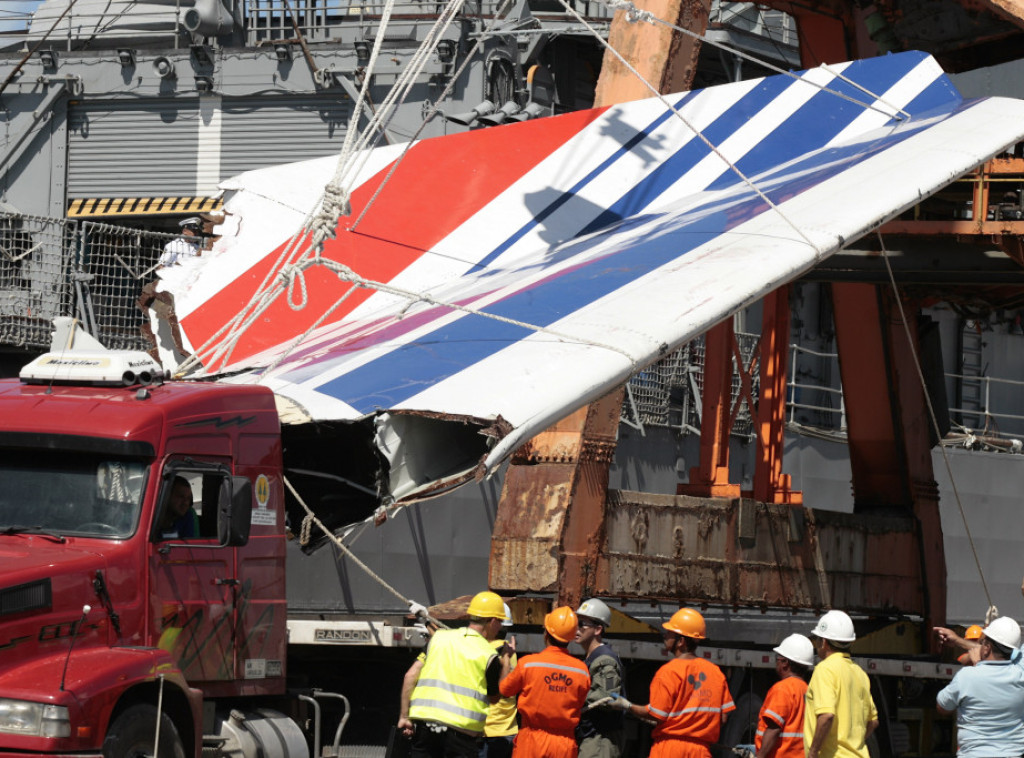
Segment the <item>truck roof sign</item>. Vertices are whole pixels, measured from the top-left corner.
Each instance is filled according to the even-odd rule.
[[[147,384],[163,375],[162,368],[147,354],[140,351],[82,351],[70,350],[57,353],[49,352],[37,358],[21,369],[20,377],[23,382],[33,384],[44,384],[48,383],[94,385],[124,385]]]
[[[83,330],[76,319],[61,317],[54,320],[54,331],[51,336],[51,349],[22,368],[20,378],[23,382],[33,384],[58,384],[131,386],[137,384],[147,384],[163,376],[162,368],[150,355],[142,351],[108,350],[97,340]]]

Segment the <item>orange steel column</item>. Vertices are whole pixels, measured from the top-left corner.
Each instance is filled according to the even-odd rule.
[[[911,507],[911,497],[904,452],[901,448],[893,371],[878,288],[872,284],[832,283],[833,303],[844,403],[846,411],[855,508],[890,507]]]
[[[842,18],[813,11],[792,3],[786,9],[793,14],[797,25],[801,63],[804,67],[811,68],[824,63],[838,63],[851,58],[846,29],[852,28],[852,24],[845,24]]]
[[[790,319],[789,288],[788,284],[772,292],[763,300],[762,333],[760,344],[760,392],[755,419],[757,434],[757,455],[753,484],[753,498],[759,502],[802,504],[802,493],[791,491],[791,477],[782,473]]]
[[[913,513],[918,525],[918,534],[908,537],[903,548],[916,553],[921,563],[924,629],[945,625],[946,597],[946,570],[938,494],[931,459],[925,391],[918,376],[913,356],[920,353],[916,317],[920,310],[912,304],[904,304],[908,322],[904,325],[898,304],[889,290],[869,284],[833,283],[833,302],[843,390],[847,419],[855,514],[870,509],[889,509]],[[928,635],[935,646],[934,635]]]
[[[705,350],[702,397],[700,465],[690,470],[690,483],[677,485],[677,494],[706,497],[740,497],[740,486],[729,483],[729,439],[732,418],[731,405],[733,370],[733,345],[735,341],[733,321],[731,316],[705,333]]]

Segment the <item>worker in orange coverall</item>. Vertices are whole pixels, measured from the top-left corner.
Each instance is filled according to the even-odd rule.
[[[792,634],[773,650],[776,654],[776,671],[780,679],[768,691],[759,714],[758,725],[755,740],[756,758],[804,758],[803,730],[805,697],[808,673],[814,663],[814,649],[810,639],[800,634]]]
[[[634,704],[622,697],[614,698],[611,705],[641,718],[650,718],[656,721],[650,758],[712,758],[711,747],[718,741],[722,725],[735,707],[723,673],[714,663],[697,657],[695,653],[700,641],[706,638],[706,627],[703,617],[694,609],[682,608],[662,625],[665,650],[674,657],[656,672],[650,686],[650,703],[646,706]]]
[[[514,641],[510,640],[502,652],[502,677],[499,686],[502,697],[518,696],[518,709],[521,721],[521,728],[515,740],[512,758],[576,758],[578,749],[574,734],[591,684],[587,666],[568,653],[566,647],[576,637],[578,621],[575,613],[568,605],[555,609],[544,618],[546,648],[539,653],[520,658],[517,668],[510,670],[510,660],[515,651]]]
[[[983,632],[981,625],[971,625],[965,631],[963,639],[978,644]],[[965,652],[958,656],[957,661],[962,665],[969,666],[974,665],[969,652]]]

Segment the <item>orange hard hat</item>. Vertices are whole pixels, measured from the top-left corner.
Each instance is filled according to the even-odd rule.
[[[578,625],[576,613],[569,606],[561,606],[553,610],[545,616],[544,627],[547,633],[554,639],[564,643],[571,642],[576,636]]]
[[[964,633],[964,639],[969,640],[979,640],[983,633],[983,628],[978,625],[970,625]]]
[[[685,637],[696,639],[705,639],[706,627],[703,616],[697,611],[691,608],[682,608],[673,614],[669,621],[665,622],[662,626],[669,631]]]

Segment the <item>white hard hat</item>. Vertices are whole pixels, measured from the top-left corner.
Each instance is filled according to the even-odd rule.
[[[504,610],[505,614],[505,618],[502,620],[501,625],[503,627],[509,627],[513,626],[512,613],[510,608],[507,603],[503,603]]]
[[[814,665],[814,650],[811,641],[805,636],[801,634],[791,634],[781,642],[778,646],[773,649],[773,652],[795,663],[809,667]]]
[[[983,631],[985,637],[1005,647],[1013,649],[1019,647],[1021,642],[1021,629],[1018,623],[1010,617],[999,617],[992,621]]]
[[[591,598],[584,601],[579,607],[576,612],[577,616],[584,616],[598,621],[605,627],[611,626],[611,612],[607,605],[599,599],[595,598]]]
[[[855,642],[856,636],[852,620],[844,611],[832,610],[824,614],[817,622],[812,634],[823,639],[839,642]]]

